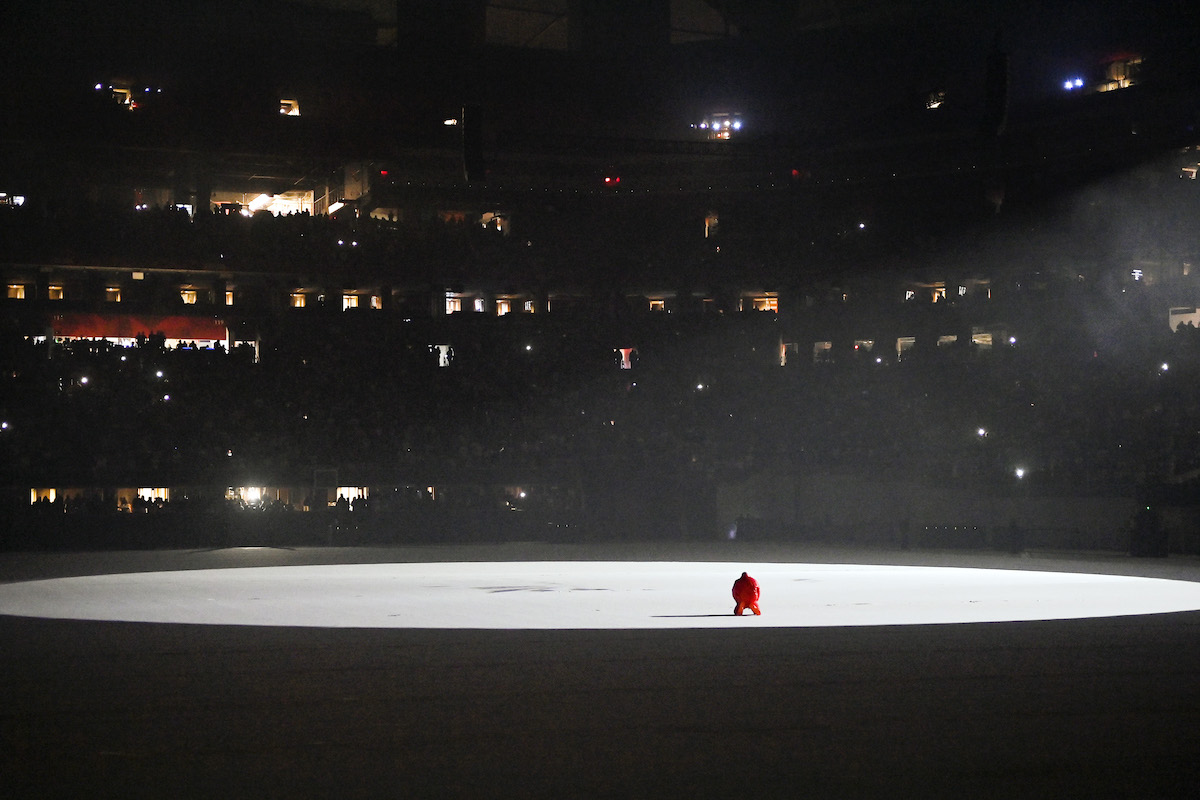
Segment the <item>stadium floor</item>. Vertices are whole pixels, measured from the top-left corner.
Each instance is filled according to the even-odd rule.
[[[0,615],[0,770],[11,797],[727,797],[749,792],[765,797],[1192,797],[1200,776],[1200,611],[1016,622],[767,627],[758,620],[712,628],[439,628],[113,622]],[[1025,555],[840,549],[766,544],[552,546],[527,543],[476,547],[181,551],[0,555],[0,584],[72,576],[225,568],[375,563],[584,561],[933,566],[1112,574],[1199,581],[1200,563],[1195,558],[1137,559],[1111,554],[1033,553]]]

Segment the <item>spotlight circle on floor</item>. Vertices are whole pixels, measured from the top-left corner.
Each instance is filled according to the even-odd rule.
[[[975,568],[788,563],[535,561],[493,562],[386,563],[255,567],[113,574],[60,578],[0,585],[0,614],[44,618],[162,623],[316,627],[494,629],[604,629],[861,626],[1070,619],[1200,610],[1200,583],[1130,576]],[[762,617],[733,617],[732,582],[745,570],[762,585]]]

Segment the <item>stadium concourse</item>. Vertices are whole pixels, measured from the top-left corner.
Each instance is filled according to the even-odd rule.
[[[509,545],[0,554],[0,770],[11,797],[726,797],[748,792],[765,797],[1191,797],[1200,773],[1200,562],[1193,558],[1137,559],[1114,553],[1027,552],[1023,555],[720,543],[709,544]],[[763,584],[763,617],[733,617],[730,585],[746,569]]]

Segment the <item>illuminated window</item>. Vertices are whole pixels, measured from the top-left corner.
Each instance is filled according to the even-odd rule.
[[[1144,276],[1143,270],[1139,269],[1135,269],[1131,271],[1131,276],[1134,281],[1141,281]]]
[[[1116,59],[1106,66],[1104,80],[1095,87],[1097,91],[1104,92],[1127,88],[1137,84],[1142,58],[1138,56]]]
[[[964,297],[967,293],[967,287],[963,285],[960,285],[957,292],[959,297]]]
[[[48,293],[47,295],[49,300],[63,300],[65,294],[63,286],[59,285],[50,285],[48,288]]]
[[[854,340],[854,350],[862,352],[868,352],[872,351],[875,344],[875,340]]]
[[[116,303],[121,301],[121,289],[118,287],[106,287],[105,292],[105,300],[108,302],[112,302]]]
[[[715,235],[719,227],[719,215],[714,211],[707,214],[704,221],[705,227],[705,239]]]
[[[650,311],[666,311],[666,303],[664,299],[651,299],[649,302]]]
[[[7,298],[10,299],[19,299],[17,300],[25,299],[25,286],[21,284],[9,284],[7,287]]]
[[[43,501],[50,503],[55,502],[57,495],[56,489],[52,488],[46,489],[30,489],[31,505]]]
[[[342,297],[342,309],[345,310],[355,308],[357,308],[359,304],[359,299],[357,295],[351,294],[344,294]]]
[[[290,303],[292,308],[303,308],[306,304],[306,295],[301,292],[295,292],[290,295]]]
[[[781,340],[779,346],[779,366],[787,366],[790,356],[794,355],[798,356],[799,350],[799,342],[786,342]]]
[[[225,293],[225,305],[230,306],[234,305],[234,292],[231,290],[227,290]]]
[[[139,488],[137,491],[137,497],[144,501],[151,502],[160,500],[169,501],[170,492],[169,488]]]
[[[473,303],[474,311],[481,313],[486,311],[486,301],[481,298],[476,298]]]
[[[446,313],[447,315],[459,312],[462,310],[462,302],[460,298],[448,296],[446,298]]]
[[[990,350],[993,345],[993,334],[978,328],[972,328],[972,344],[982,350]]]
[[[523,310],[527,313],[535,313],[535,306],[534,301],[530,300],[526,300],[523,306]]]
[[[903,356],[903,354],[912,349],[915,345],[916,341],[915,337],[907,336],[909,337],[898,337],[896,344],[896,352],[898,358]]]
[[[937,302],[945,300],[946,296],[946,291],[945,287],[935,287],[932,291],[932,298],[933,302]]]
[[[431,349],[437,353],[439,367],[446,367],[450,366],[453,356],[453,352],[452,347],[448,344],[431,345]]]
[[[752,308],[757,311],[764,311],[777,312],[777,297],[769,296],[763,297],[756,297],[751,300]]]
[[[831,362],[833,354],[832,347],[832,342],[828,341],[821,341],[813,343],[813,355],[814,363]]]
[[[940,347],[950,345],[956,343],[958,339],[957,335],[943,335],[938,337],[937,346]]]
[[[382,309],[382,297],[379,295],[371,295],[369,299],[369,307],[373,309]]]
[[[1195,307],[1174,307],[1169,309],[1169,326],[1171,331],[1175,331],[1181,326],[1185,327],[1189,325],[1194,327],[1200,324],[1200,311]]]
[[[906,290],[905,295],[905,300],[908,301],[915,299],[916,294],[914,290]]]
[[[503,316],[511,312],[511,302],[508,300],[497,300],[497,316]]]
[[[180,291],[181,298],[184,304],[192,305],[197,303],[197,292],[194,290],[185,289]]]
[[[300,110],[298,101],[294,99],[285,98],[280,100],[279,114],[287,116],[300,116]]]
[[[266,489],[262,487],[229,487],[226,491],[226,499],[230,501],[239,501],[251,506],[258,505],[266,499],[268,493]]]

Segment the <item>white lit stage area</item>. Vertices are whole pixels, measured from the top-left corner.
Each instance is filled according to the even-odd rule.
[[[618,629],[906,625],[1027,621],[1167,613],[1200,609],[1200,583],[1149,577],[1059,571],[878,564],[658,561],[439,561],[420,563],[378,563],[251,566],[75,576],[0,585],[0,614],[63,619],[128,622],[303,627],[515,629]],[[763,588],[762,616],[733,617],[730,586],[743,570],[755,577]],[[251,561],[256,553],[230,551]]]
[[[743,542],[627,543],[527,544],[377,548],[235,548],[187,551],[0,554],[0,774],[11,797],[331,798],[808,798],[1193,798],[1200,777],[1200,559],[1183,556],[1147,560],[1114,553],[907,551]],[[732,582],[745,570],[762,584],[762,616],[733,617]]]

